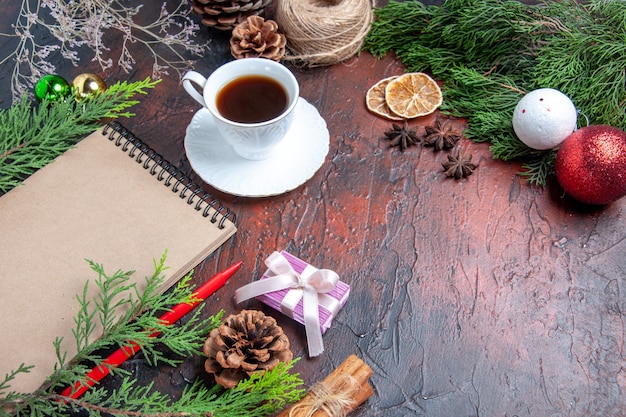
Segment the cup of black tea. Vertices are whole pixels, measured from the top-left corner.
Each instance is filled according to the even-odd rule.
[[[223,139],[231,145],[235,152],[244,158],[252,160],[260,160],[269,158],[284,138],[291,125],[299,94],[299,85],[293,73],[280,63],[265,58],[243,58],[226,63],[218,68],[207,78],[194,71],[187,72],[183,77],[183,86],[187,93],[210,112]]]

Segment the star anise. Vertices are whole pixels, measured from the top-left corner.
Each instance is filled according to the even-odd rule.
[[[392,124],[393,129],[385,132],[385,139],[390,140],[391,142],[390,146],[399,146],[401,151],[403,151],[410,146],[419,143],[420,140],[415,130],[409,128],[408,124],[405,120],[403,127],[395,123]]]
[[[465,155],[457,150],[454,152],[447,155],[448,162],[442,163],[443,168],[446,176],[450,178],[453,177],[457,180],[471,175],[478,166],[478,164],[472,162],[472,155]]]
[[[424,138],[424,143],[430,146],[434,146],[435,152],[444,149],[451,149],[460,140],[461,136],[459,133],[453,130],[449,119],[441,120],[438,116],[433,126],[425,126],[426,135]]]

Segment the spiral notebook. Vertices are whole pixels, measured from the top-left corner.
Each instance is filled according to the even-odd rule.
[[[154,272],[154,264],[167,250],[165,290],[215,250],[236,232],[233,213],[121,125],[113,122],[90,135],[0,198],[0,318],[0,379],[23,363],[36,366],[29,374],[20,374],[11,384],[11,391],[30,392],[38,388],[52,372],[56,360],[53,342],[58,335],[64,337],[62,348],[69,352],[68,360],[77,352],[72,331],[79,305],[75,295],[81,294],[86,281],[94,282],[98,275],[90,267],[86,259],[102,264],[108,276],[118,270],[135,272],[132,276],[140,287]],[[95,285],[91,285],[91,294],[95,294]]]

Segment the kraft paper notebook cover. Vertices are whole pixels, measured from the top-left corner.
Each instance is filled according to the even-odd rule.
[[[86,138],[27,179],[24,183],[0,197],[0,330],[0,378],[23,363],[36,366],[29,374],[21,374],[11,384],[11,391],[30,392],[38,388],[51,373],[56,359],[53,344],[55,337],[64,336],[63,349],[69,351],[68,360],[76,353],[72,330],[79,305],[74,295],[80,294],[86,281],[93,283],[97,276],[84,259],[103,265],[108,276],[119,270],[134,270],[133,279],[140,283],[154,274],[154,262],[167,250],[165,289],[186,274],[236,232],[232,212],[220,204],[176,168],[150,149],[118,123],[111,123]]]

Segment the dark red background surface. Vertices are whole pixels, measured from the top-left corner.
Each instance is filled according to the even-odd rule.
[[[584,206],[567,198],[553,180],[543,189],[530,186],[517,174],[521,166],[492,159],[487,144],[460,143],[481,164],[473,175],[459,182],[445,177],[440,166],[446,154],[417,146],[402,153],[381,138],[391,124],[367,112],[364,102],[365,91],[379,79],[404,72],[402,65],[391,56],[379,61],[366,54],[334,66],[309,70],[294,69],[301,86],[301,96],[314,105],[329,125],[331,149],[321,169],[305,185],[281,196],[253,199],[228,196],[204,186],[237,213],[239,232],[197,268],[194,281],[198,283],[237,260],[245,260],[243,268],[221,291],[208,301],[207,315],[223,308],[228,314],[255,307],[275,316],[290,338],[294,354],[303,358],[295,367],[308,386],[322,379],[350,354],[355,353],[373,368],[374,397],[352,415],[359,416],[626,416],[625,326],[626,296],[626,199],[601,207]],[[266,255],[283,248],[318,267],[333,269],[353,288],[349,301],[324,337],[326,352],[314,360],[307,357],[303,326],[253,300],[237,306],[231,298],[236,288],[261,276]],[[183,149],[185,129],[199,107],[183,90],[177,75],[173,74],[158,85],[135,109],[137,116],[121,122],[168,159],[191,171]],[[191,380],[203,373],[203,358],[190,358],[178,368],[150,369],[139,355],[125,365],[141,380],[154,380],[158,388],[175,396]],[[197,36],[211,39],[211,52],[196,62],[195,70],[208,75],[219,63],[229,60],[227,34],[203,29]],[[151,69],[139,58],[136,70],[129,75],[119,71],[103,74],[108,82],[144,79]],[[59,70],[69,79],[81,72],[98,72],[87,59],[83,68],[64,66]],[[418,130],[434,122],[434,115],[410,121]],[[3,13],[2,27],[6,29],[10,13]],[[1,68],[5,84],[7,68]],[[8,107],[5,90],[2,105]]]

